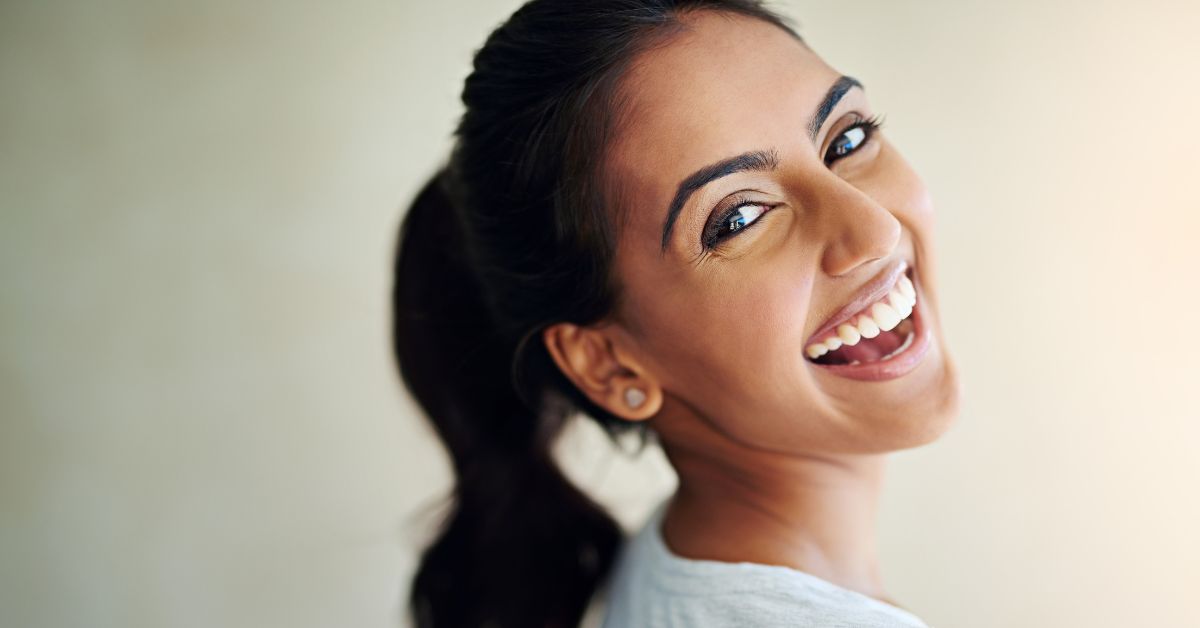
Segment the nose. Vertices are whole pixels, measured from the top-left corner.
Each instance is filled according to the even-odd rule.
[[[828,173],[824,178],[823,188],[816,196],[824,246],[821,261],[821,269],[830,276],[839,276],[852,271],[861,265],[887,257],[896,249],[902,235],[901,224],[893,214],[863,191],[833,173]]]

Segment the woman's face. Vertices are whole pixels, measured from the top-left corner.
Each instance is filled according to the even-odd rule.
[[[689,421],[747,445],[785,452],[811,451],[869,453],[915,446],[937,438],[955,417],[960,393],[956,368],[945,347],[937,307],[933,242],[934,212],[924,183],[883,135],[861,124],[875,115],[861,86],[832,68],[808,48],[774,25],[741,16],[700,12],[682,18],[691,28],[637,59],[621,83],[628,113],[608,156],[607,173],[624,212],[615,265],[626,296],[615,318],[623,344],[662,393],[659,432],[686,432]],[[902,275],[915,284],[915,308],[903,323],[874,337],[864,314],[887,328],[889,315],[871,304],[901,300],[908,291]],[[811,358],[819,341],[828,351],[818,361]],[[876,359],[897,348],[902,350],[888,360]],[[890,308],[903,316],[903,303]]]

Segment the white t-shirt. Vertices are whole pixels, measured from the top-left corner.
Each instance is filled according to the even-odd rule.
[[[927,624],[908,611],[793,568],[755,563],[689,559],[675,554],[665,545],[661,532],[661,523],[669,497],[656,507],[646,523],[620,550],[606,589],[606,600],[602,628],[743,628],[747,627],[896,628],[930,628]]]

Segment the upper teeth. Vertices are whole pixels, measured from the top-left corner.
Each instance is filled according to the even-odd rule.
[[[821,341],[809,345],[804,351],[811,358],[816,358],[843,345],[854,346],[863,338],[873,338],[883,331],[888,331],[894,328],[903,320],[910,316],[916,301],[916,293],[912,283],[907,276],[901,275],[898,282],[883,299],[870,305],[861,312],[837,327],[835,331]]]

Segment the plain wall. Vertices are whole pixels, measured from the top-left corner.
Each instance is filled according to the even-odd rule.
[[[472,52],[517,2],[128,2],[7,2],[0,6],[0,622],[5,627],[398,626],[425,519],[414,513],[438,501],[450,485],[445,457],[394,374],[389,351],[388,294],[394,229],[410,197],[446,154]],[[924,177],[938,206],[942,317],[968,392],[958,424],[938,443],[894,455],[879,522],[884,580],[893,597],[937,627],[1200,626],[1200,541],[1196,315],[1200,189],[1196,179],[1200,5],[1184,2],[946,2],[793,2],[782,5],[814,48],[837,68],[862,80],[892,139]],[[608,449],[590,423],[580,423],[559,450],[571,473],[632,527],[675,481],[659,452],[632,462]]]

